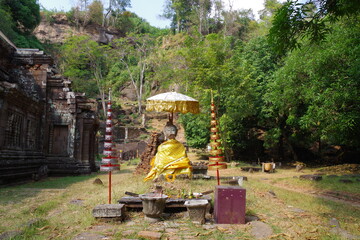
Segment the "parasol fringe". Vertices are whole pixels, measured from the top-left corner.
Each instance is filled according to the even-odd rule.
[[[199,109],[199,102],[197,101],[168,101],[168,102],[157,100],[151,100],[147,99],[146,110],[149,111],[154,111],[161,112],[163,111],[170,112],[191,113],[196,114],[200,112]]]

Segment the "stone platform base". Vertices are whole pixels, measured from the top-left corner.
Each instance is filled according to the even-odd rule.
[[[125,205],[123,204],[101,204],[103,205],[98,205],[93,209],[92,213],[95,218],[103,220],[116,220],[121,221],[124,217],[125,209]]]

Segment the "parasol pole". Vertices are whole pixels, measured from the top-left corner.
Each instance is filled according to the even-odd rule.
[[[169,114],[169,122],[172,126],[173,124],[173,114],[175,113],[172,112],[170,113]]]

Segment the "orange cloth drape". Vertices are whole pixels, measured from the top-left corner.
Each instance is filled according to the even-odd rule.
[[[181,143],[174,139],[171,139],[159,145],[157,153],[153,159],[151,160],[151,164],[152,168],[148,174],[143,180],[146,181],[158,178],[160,175],[164,175],[167,180],[170,181],[170,176],[172,176],[171,180],[173,181],[177,175],[182,174],[186,174],[190,176],[192,172],[192,168],[190,164],[190,160],[188,158],[186,154],[186,149]]]

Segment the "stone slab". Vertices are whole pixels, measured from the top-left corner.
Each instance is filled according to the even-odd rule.
[[[119,203],[124,205],[129,208],[142,208],[142,201],[139,197],[125,196],[127,197],[123,197],[119,200],[118,201]],[[184,206],[185,201],[190,199],[176,198],[169,198],[166,200],[166,204],[165,208],[184,208],[184,210],[186,210],[186,206]],[[211,200],[211,196],[205,195],[200,198],[191,200],[207,200],[209,203]]]
[[[147,239],[155,240],[159,240],[161,239],[161,235],[163,235],[159,232],[147,231],[141,231],[138,233],[138,237],[144,238]]]
[[[339,179],[339,182],[346,183],[353,183],[353,181],[349,179]]]
[[[256,239],[262,239],[270,237],[273,233],[273,231],[271,227],[267,224],[263,222],[259,221],[254,221],[249,224],[252,226],[251,233],[254,237]]]
[[[259,172],[263,169],[262,168],[258,167],[241,167],[242,172],[243,171],[255,172]]]
[[[101,204],[103,205],[98,205],[93,209],[92,213],[95,218],[103,218],[107,219],[112,218],[121,219],[124,217],[125,209],[125,205],[123,204]]]
[[[299,178],[301,179],[305,179],[313,181],[318,181],[322,180],[322,176],[318,175],[300,175]]]
[[[82,233],[78,235],[74,238],[71,240],[109,240],[109,238],[103,235],[98,234],[94,233],[87,232],[83,233]]]

